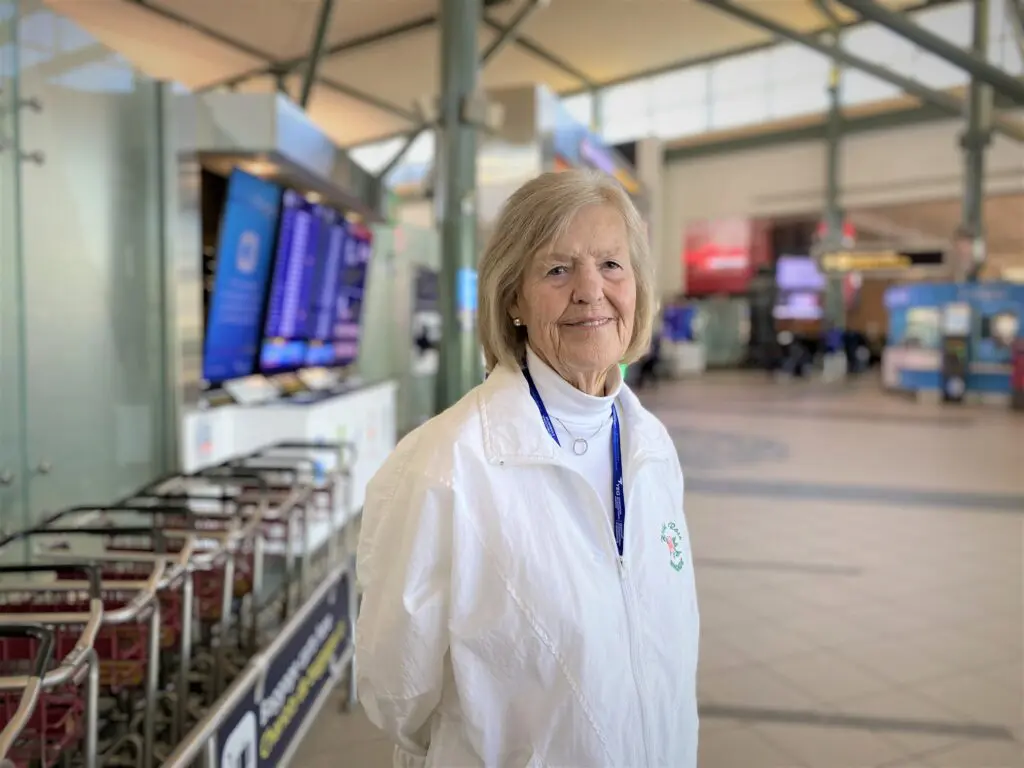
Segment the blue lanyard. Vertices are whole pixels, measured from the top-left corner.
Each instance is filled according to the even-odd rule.
[[[614,517],[613,530],[617,551],[620,559],[624,552],[624,527],[626,512],[619,420],[614,403],[611,408],[612,424],[612,490]],[[537,407],[546,430],[555,442],[560,446],[556,430],[529,371],[524,366],[523,371],[532,397]]]

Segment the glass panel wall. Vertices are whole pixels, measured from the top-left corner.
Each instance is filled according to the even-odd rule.
[[[24,360],[10,355],[4,346],[3,370],[16,369],[26,382],[23,398],[30,518],[71,504],[109,501],[154,478],[168,467],[162,424],[165,400],[163,334],[159,85],[140,76],[126,61],[100,44],[85,31],[35,0],[20,0],[7,24],[18,31],[21,158],[18,227],[21,247],[15,255],[22,284],[14,287],[24,318]],[[5,168],[5,193],[12,188],[9,164]]]
[[[24,420],[22,379],[23,307],[20,296],[22,281],[20,253],[19,177],[20,167],[18,127],[18,85],[16,75],[18,68],[17,23],[11,23],[17,12],[17,0],[0,0],[0,535],[23,526],[26,520],[27,479],[24,449]]]

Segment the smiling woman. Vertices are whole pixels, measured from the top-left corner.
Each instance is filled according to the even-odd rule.
[[[536,768],[543,766],[633,766],[695,768],[697,749],[696,667],[699,623],[679,461],[668,432],[624,385],[618,364],[642,356],[650,341],[653,307],[648,249],[640,217],[617,181],[593,172],[571,171],[537,177],[510,197],[479,266],[479,324],[490,377],[461,401],[405,438],[367,489],[357,567],[364,594],[356,635],[360,698],[369,717],[396,742],[395,765]]]
[[[523,186],[508,200],[480,264],[478,319],[488,370],[500,363],[519,366],[524,360],[527,338],[537,355],[575,385],[589,386],[579,378],[582,370],[606,372],[615,363],[637,361],[648,349],[654,314],[653,278],[644,223],[624,190],[611,177],[591,171],[575,170],[544,175]],[[587,320],[605,322],[601,334],[562,334],[574,323]]]

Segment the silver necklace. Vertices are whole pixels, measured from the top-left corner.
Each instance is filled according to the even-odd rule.
[[[594,433],[587,438],[582,438],[574,436],[572,432],[562,420],[557,417],[554,417],[565,430],[573,440],[572,449],[575,455],[580,456],[586,454],[589,448],[589,440],[594,438],[604,427],[605,421],[600,425]]]

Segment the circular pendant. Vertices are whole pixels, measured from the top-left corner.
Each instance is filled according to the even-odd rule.
[[[573,450],[576,455],[582,455],[586,453],[588,449],[588,442],[584,439],[576,438],[573,443]]]

